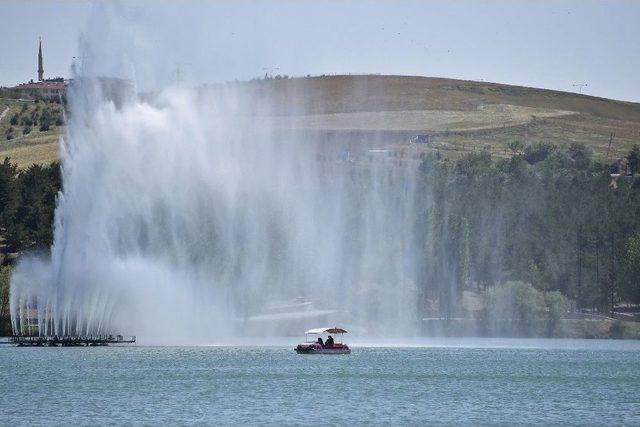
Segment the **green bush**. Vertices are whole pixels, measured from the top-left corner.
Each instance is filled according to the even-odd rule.
[[[32,126],[34,122],[33,121],[30,116],[22,116],[20,120],[20,124],[26,126]]]
[[[545,292],[537,290],[531,284],[517,281],[498,285],[488,290],[486,297],[486,303],[484,315],[485,330],[489,335],[500,336],[549,336],[560,335],[560,321],[563,315],[573,307],[573,303],[559,292]]]
[[[544,311],[544,299],[542,293],[528,283],[518,282],[508,282],[503,285],[499,285],[489,289],[486,296],[485,319],[487,331],[490,335],[507,336],[521,335],[530,336],[537,335],[541,332],[538,328],[536,322],[542,315]]]
[[[10,127],[6,130],[5,135],[6,139],[9,140],[13,139],[15,136],[15,131],[13,127]]]
[[[508,144],[508,148],[514,156],[516,155],[520,155],[525,147],[524,143],[518,140],[514,140]]]
[[[546,143],[537,143],[528,146],[525,148],[523,156],[524,160],[530,164],[534,164],[542,161],[548,158],[549,156],[557,151],[557,147],[555,145]]]

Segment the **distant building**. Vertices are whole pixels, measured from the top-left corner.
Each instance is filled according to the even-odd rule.
[[[10,89],[18,93],[20,97],[30,97],[48,100],[61,100],[66,94],[68,82],[62,78],[44,79],[44,71],[42,49],[42,43],[40,39],[39,43],[38,54],[38,67],[37,71],[38,77],[38,83],[31,80],[27,83],[24,83],[11,88]]]
[[[63,81],[49,81],[33,82],[24,83],[10,89],[17,92],[18,92],[21,97],[28,97],[39,98],[49,100],[61,100],[66,94],[67,82]]]

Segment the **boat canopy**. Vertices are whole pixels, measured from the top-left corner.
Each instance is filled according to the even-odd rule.
[[[311,329],[305,332],[305,334],[321,334],[325,333],[336,334],[341,334],[346,333],[348,332],[344,329],[336,327],[332,327],[326,328],[327,327],[323,328],[317,328]]]

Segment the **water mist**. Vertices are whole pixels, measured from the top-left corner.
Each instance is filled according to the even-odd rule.
[[[23,331],[30,317],[36,317],[41,335],[71,335],[110,333],[135,334],[145,342],[213,342],[220,338],[247,334],[249,320],[277,302],[303,299],[332,314],[324,319],[345,322],[355,330],[385,334],[412,334],[417,328],[419,266],[424,253],[415,246],[417,166],[399,166],[365,156],[354,160],[340,150],[331,150],[304,133],[286,129],[287,118],[274,108],[271,92],[251,89],[271,82],[241,83],[194,89],[170,84],[142,97],[136,93],[136,81],[81,75],[71,84],[68,131],[62,144],[63,186],[55,216],[55,236],[50,258],[22,257],[11,282],[11,306],[14,331]],[[280,334],[279,323],[259,322],[263,334]],[[293,321],[297,329],[315,325],[312,318]]]

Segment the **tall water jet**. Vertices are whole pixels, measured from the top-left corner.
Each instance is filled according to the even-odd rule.
[[[395,334],[414,332],[417,326],[418,289],[424,252],[416,242],[415,226],[429,199],[425,194],[416,199],[417,162],[396,162],[365,152],[355,159],[322,141],[322,137],[288,126],[288,116],[273,100],[274,89],[263,90],[270,82],[231,84],[194,89],[172,85],[142,96],[136,93],[136,81],[97,76],[90,68],[93,46],[88,43],[84,69],[74,81],[70,95],[71,112],[62,151],[63,185],[55,216],[55,237],[50,259],[23,257],[14,275],[11,290],[12,321],[15,332],[23,332],[31,317],[36,317],[40,335],[64,335],[111,333],[135,334],[152,343],[176,334],[188,341],[210,341],[224,334],[235,335],[247,332],[248,321],[276,302],[305,299],[362,329]],[[294,113],[303,117],[309,112],[298,108]]]

